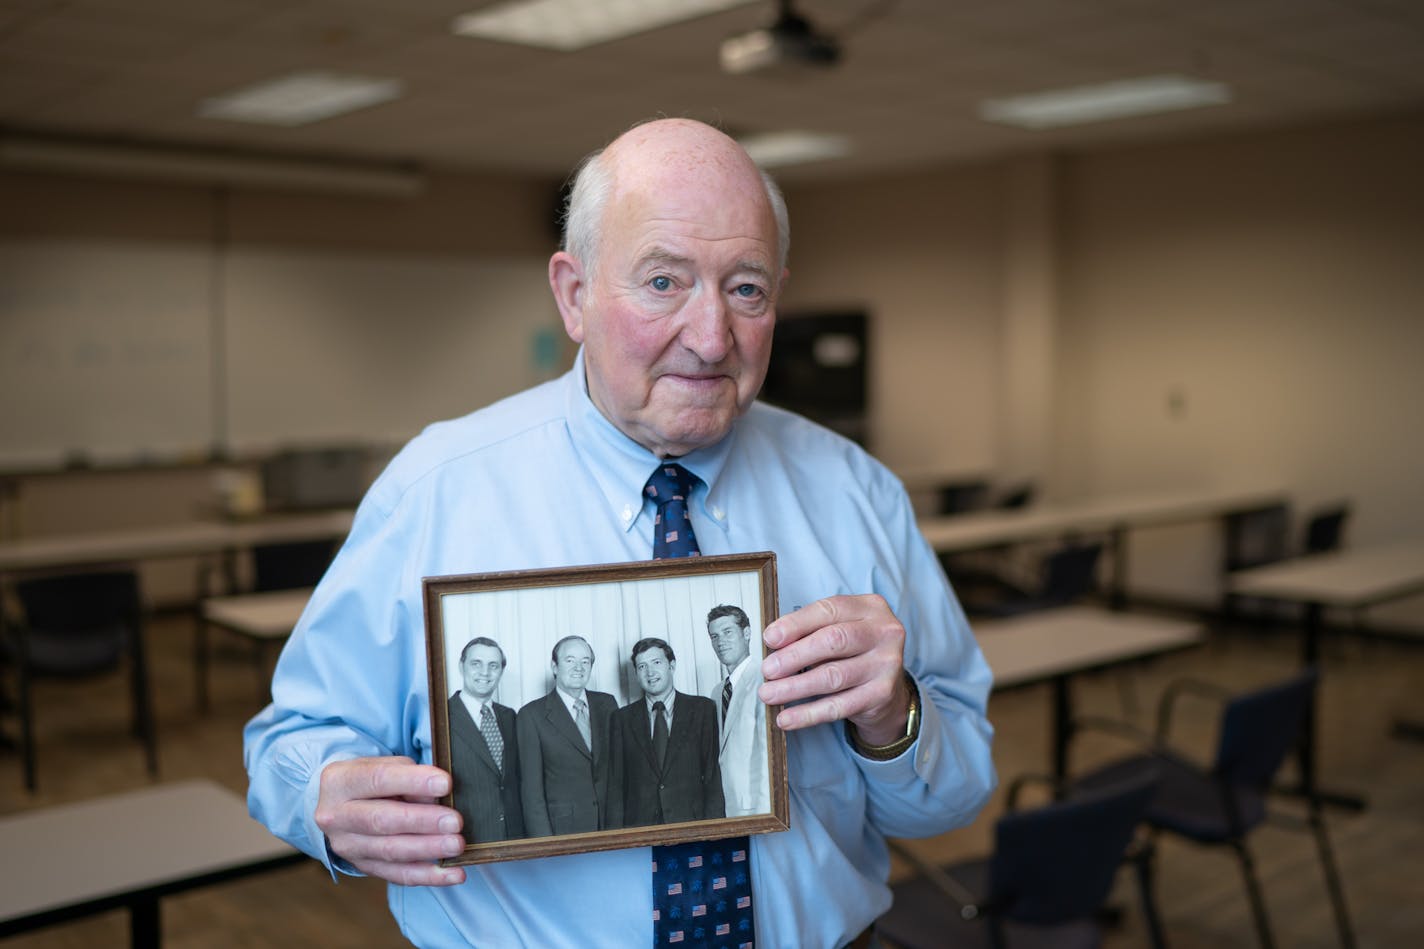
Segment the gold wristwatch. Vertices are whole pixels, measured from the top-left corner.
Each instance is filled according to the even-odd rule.
[[[918,736],[920,720],[919,694],[915,681],[906,670],[904,677],[909,693],[906,730],[903,736],[885,745],[870,745],[861,740],[853,723],[846,721],[847,731],[853,746],[860,755],[872,760],[890,760],[897,757],[913,744]]]

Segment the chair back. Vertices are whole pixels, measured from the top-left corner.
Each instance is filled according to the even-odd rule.
[[[941,515],[954,515],[983,509],[988,505],[989,484],[982,480],[974,480],[944,484],[939,487],[937,511]]]
[[[1306,554],[1325,552],[1339,549],[1342,543],[1345,524],[1350,513],[1349,505],[1343,503],[1316,511],[1306,524],[1303,548]]]
[[[994,504],[995,508],[1007,510],[1024,508],[1030,505],[1036,495],[1035,486],[1031,483],[1023,483],[1007,489]]]
[[[129,635],[136,635],[141,611],[138,575],[133,569],[59,575],[23,580],[15,584],[16,595],[24,612],[30,661],[39,672],[83,675],[118,665]]]
[[[1079,599],[1092,591],[1096,584],[1096,570],[1103,548],[1102,542],[1069,544],[1049,554],[1044,558],[1042,584],[1039,599],[1049,604],[1067,604]]]
[[[1287,503],[1278,503],[1233,513],[1225,517],[1226,531],[1223,568],[1228,572],[1269,564],[1285,559],[1289,555],[1290,509]]]
[[[1285,758],[1296,746],[1313,699],[1317,678],[1317,672],[1311,668],[1285,681],[1237,696],[1227,703],[1222,716],[1217,749],[1213,771],[1232,786],[1263,790],[1268,787]]]
[[[253,551],[255,573],[254,588],[257,592],[299,588],[315,586],[326,572],[334,555],[334,542],[328,539],[257,545]]]
[[[1036,925],[1053,925],[1091,917],[1106,899],[1118,867],[1155,790],[1158,776],[1149,771],[1115,785],[1097,788],[1033,810],[1005,814],[995,826],[996,846],[989,868],[988,910],[1001,918]]]

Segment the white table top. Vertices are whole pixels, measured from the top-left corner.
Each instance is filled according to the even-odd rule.
[[[1047,680],[1058,675],[1087,671],[1186,648],[1201,642],[1204,633],[1199,623],[1109,611],[1092,607],[1068,607],[1031,613],[1006,619],[986,621],[974,624],[975,636],[995,676],[995,689]]]
[[[242,634],[261,639],[278,639],[287,637],[294,628],[312,593],[312,588],[297,589],[214,597],[203,600],[200,608],[204,619]]]
[[[1023,509],[981,512],[919,519],[920,529],[932,547],[942,553],[1063,535],[1070,532],[1093,532],[1185,522],[1284,501],[1287,496],[1281,491],[1252,489],[1110,496],[1073,502],[1046,503]]]
[[[298,853],[249,817],[242,797],[206,779],[164,784],[76,803],[45,808],[0,818],[0,850],[9,866],[4,887],[0,887],[0,920],[9,920],[248,866]]]
[[[1227,581],[1232,593],[1343,608],[1357,608],[1424,591],[1424,541],[1355,548],[1308,556],[1230,574]]]
[[[344,536],[351,527],[354,512],[343,510],[304,514],[280,515],[249,521],[232,522],[218,521],[196,522],[130,530],[62,535],[0,542],[0,571],[43,569],[183,556],[250,547],[254,545]]]

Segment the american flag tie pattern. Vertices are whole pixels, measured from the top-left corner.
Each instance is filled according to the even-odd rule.
[[[661,559],[699,556],[700,552],[690,520],[687,501],[698,479],[679,464],[663,464],[658,467],[648,479],[643,492],[656,506],[654,525],[653,559]]]
[[[695,949],[753,949],[754,929],[748,836],[652,847],[654,946],[674,945]],[[652,473],[645,487],[645,495],[657,506],[654,527],[653,560],[701,555],[688,513],[688,499],[699,480],[680,465],[663,463]]]

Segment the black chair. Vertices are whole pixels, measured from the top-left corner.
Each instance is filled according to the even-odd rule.
[[[1040,580],[1033,590],[1014,590],[1006,587],[1008,592],[992,600],[966,603],[966,609],[973,614],[994,617],[1007,617],[1034,611],[1068,605],[1091,593],[1096,585],[1096,571],[1103,549],[1102,542],[1069,542],[1045,555],[1040,562]]]
[[[1151,772],[1159,777],[1157,790],[1147,809],[1146,820],[1154,832],[1170,832],[1200,844],[1230,847],[1238,858],[1261,946],[1274,946],[1261,889],[1247,841],[1248,834],[1268,819],[1267,800],[1277,771],[1299,741],[1316,692],[1317,675],[1312,668],[1288,680],[1234,696],[1214,684],[1182,679],[1169,685],[1160,702],[1156,738],[1147,738],[1128,726],[1099,719],[1085,719],[1076,726],[1105,729],[1144,741],[1145,751],[1101,767],[1074,780],[1071,787],[1080,791],[1116,786],[1138,774]],[[1199,765],[1167,745],[1175,701],[1188,693],[1224,702],[1214,760],[1210,765]],[[1318,799],[1307,789],[1307,817],[1303,822],[1272,813],[1273,823],[1289,823],[1307,828],[1314,834],[1342,945],[1354,947],[1353,934]]]
[[[1024,482],[1004,489],[994,502],[993,507],[1005,510],[1026,508],[1032,503],[1036,495],[1036,486],[1031,482]]]
[[[982,480],[972,480],[943,484],[938,489],[938,497],[937,514],[946,516],[960,514],[983,509],[988,506],[989,496],[989,483]]]
[[[1308,554],[1321,553],[1339,549],[1343,544],[1344,529],[1351,512],[1349,504],[1342,502],[1316,510],[1306,521],[1302,546],[1303,553]]]
[[[1223,576],[1237,571],[1279,562],[1290,556],[1291,509],[1288,503],[1281,502],[1231,513],[1224,518],[1224,534],[1222,568]],[[1229,625],[1235,622],[1251,601],[1226,590],[1222,596],[1220,611],[1223,622]],[[1271,617],[1274,604],[1257,602],[1252,610],[1257,619],[1265,619]]]
[[[1133,841],[1155,786],[1155,777],[1144,772],[1114,786],[1078,793],[1031,810],[1015,811],[1017,794],[1025,779],[1016,780],[1009,790],[1009,811],[995,824],[995,849],[990,857],[938,866],[893,840],[892,847],[920,871],[917,876],[893,885],[894,905],[876,923],[876,934],[885,944],[912,949],[985,946],[1000,949],[1095,947],[1100,944],[1099,916],[1121,862],[1128,855],[1136,867],[1145,921],[1154,946],[1163,946],[1149,876],[1151,865]]]
[[[52,576],[19,581],[14,589],[24,615],[15,626],[19,677],[19,708],[25,788],[33,792],[37,783],[32,683],[37,677],[79,679],[117,671],[127,655],[131,683],[132,729],[144,744],[148,774],[156,776],[158,769],[156,730],[149,691],[143,636],[142,610],[137,573],[133,569]]]
[[[330,539],[260,544],[253,548],[253,583],[249,592],[266,592],[315,586],[326,572],[336,552],[336,542]],[[195,627],[194,654],[197,706],[204,712],[210,707],[208,681],[209,649],[208,624],[200,620]],[[257,680],[259,698],[265,700],[269,682],[266,643],[254,640],[252,654]],[[206,591],[207,581],[200,579],[200,584]]]

